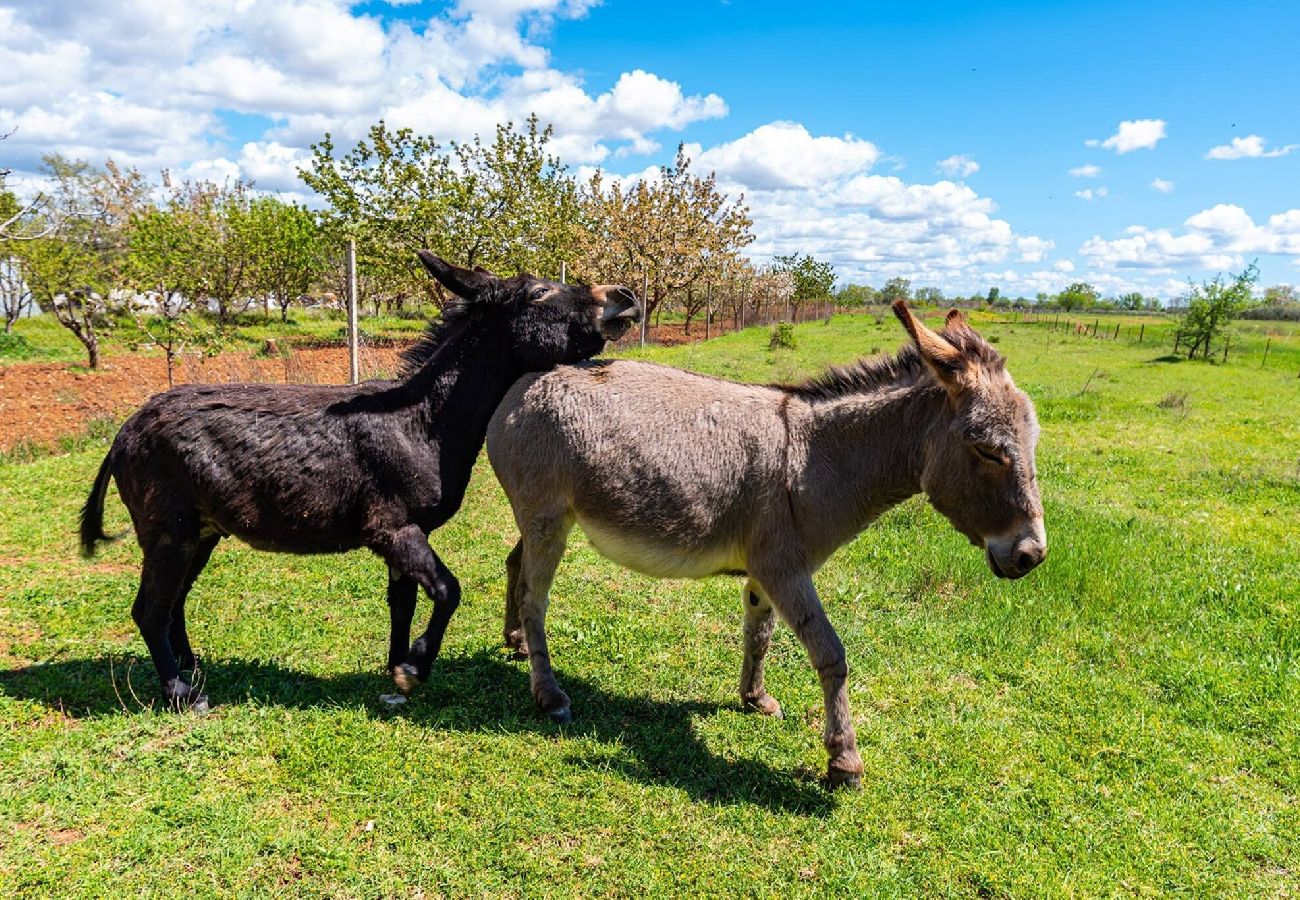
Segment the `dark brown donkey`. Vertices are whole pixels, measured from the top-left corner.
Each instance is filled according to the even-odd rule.
[[[832,553],[894,504],[922,491],[956,528],[984,550],[994,575],[1018,579],[1039,564],[1048,552],[1034,461],[1038,428],[1031,400],[1014,385],[1002,358],[953,310],[941,332],[930,331],[900,302],[893,307],[914,342],[893,358],[864,361],[795,387],[739,384],[636,361],[593,361],[523,378],[504,398],[488,428],[488,455],[512,505],[522,539],[509,556],[505,631],[506,643],[530,657],[535,701],[557,722],[570,719],[570,702],[552,673],[544,625],[552,580],[575,520],[602,554],[639,572],[662,577],[700,577],[721,573],[747,575],[740,695],[746,707],[777,716],[781,709],[764,687],[763,666],[777,614],[796,632],[821,680],[826,712],[824,736],[831,784],[857,785],[863,771],[847,700],[845,652],[819,601],[811,576]]]
[[[491,414],[511,384],[524,373],[593,356],[636,321],[640,311],[631,290],[617,286],[568,286],[522,274],[507,279],[451,266],[425,250],[419,256],[432,275],[462,300],[403,356],[399,379],[348,386],[260,385],[186,385],[153,397],[124,424],[102,465],[81,517],[81,544],[88,556],[101,538],[104,497],[110,476],[116,480],[144,555],[141,582],[132,613],[152,657],[166,697],[172,706],[206,708],[207,698],[180,675],[196,664],[183,617],[186,596],[220,538],[233,535],[259,549],[298,553],[329,553],[367,547],[388,562],[391,629],[388,663],[403,694],[427,677],[460,594],[457,580],[428,545],[427,536],[459,509]],[[408,648],[418,585],[435,603],[428,630]]]

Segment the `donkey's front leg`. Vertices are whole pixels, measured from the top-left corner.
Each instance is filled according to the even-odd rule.
[[[376,547],[392,569],[421,586],[433,602],[433,610],[429,625],[425,632],[411,647],[406,660],[393,668],[394,681],[401,692],[407,694],[427,678],[439,652],[449,620],[459,604],[461,594],[459,582],[430,548],[424,532],[415,525],[408,525],[390,535]],[[396,626],[398,611],[393,611],[393,621]],[[394,642],[401,635],[393,635]]]
[[[744,600],[744,653],[740,682],[740,695],[743,708],[755,710],[765,715],[781,718],[782,714],[779,703],[766,691],[764,683],[764,665],[775,624],[775,614],[771,603],[764,595],[759,583],[751,578],[746,582],[743,594]]]
[[[826,616],[810,576],[802,573],[786,573],[770,578],[759,577],[777,611],[803,644],[818,675],[823,689],[825,713],[824,744],[829,755],[828,782],[831,787],[859,788],[863,769],[848,704],[846,687],[847,667],[843,645]]]
[[[390,567],[387,597],[390,614],[390,645],[387,665],[390,672],[394,672],[398,666],[407,659],[410,649],[410,629],[417,601],[419,585],[415,580]]]

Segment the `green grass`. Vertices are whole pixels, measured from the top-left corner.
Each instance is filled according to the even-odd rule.
[[[277,313],[268,318],[260,312],[248,312],[236,317],[221,343],[221,349],[237,351],[261,351],[267,339],[276,339],[281,345],[322,341],[343,341],[346,336],[346,322],[341,312],[321,310],[293,310],[288,322],[282,322]],[[52,315],[43,314],[17,321],[12,337],[0,336],[0,364],[32,361],[86,364],[86,351],[71,332],[60,325]],[[149,347],[147,338],[130,318],[116,319],[111,327],[100,329],[101,354],[112,355],[133,352],[161,352]],[[362,317],[363,341],[368,337],[413,339],[418,336],[427,323],[422,319],[382,315]],[[196,331],[207,334],[213,327],[213,319],[195,316]]]
[[[139,553],[128,539],[89,563],[75,560],[74,520],[107,443],[102,434],[68,455],[0,464],[0,795],[0,894],[480,895],[1031,896],[1158,895],[1292,897],[1300,890],[1300,739],[1300,339],[1278,331],[1264,369],[1252,335],[1227,365],[1164,361],[1169,341],[1103,341],[984,318],[1018,381],[1037,401],[1043,428],[1039,459],[1052,556],[1034,575],[1012,584],[992,578],[980,555],[919,499],[904,504],[833,557],[816,581],[849,653],[850,696],[866,771],[861,794],[824,792],[818,681],[788,629],[777,629],[767,683],[788,714],[778,722],[740,713],[734,691],[741,657],[739,580],[651,581],[606,563],[576,534],[552,595],[551,652],[577,717],[571,727],[550,726],[531,708],[525,664],[507,662],[499,648],[504,556],[515,538],[505,498],[481,462],[460,516],[433,537],[438,552],[460,576],[466,596],[430,683],[396,713],[379,704],[387,625],[383,565],[366,554],[298,559],[223,545],[192,593],[188,613],[216,709],[204,719],[151,710],[156,681],[129,617]],[[767,328],[644,356],[728,377],[781,381],[901,343],[897,323],[844,317],[796,327],[796,350],[769,352]],[[129,525],[115,496],[108,505],[109,530]]]

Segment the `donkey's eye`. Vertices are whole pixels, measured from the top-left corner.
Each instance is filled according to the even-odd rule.
[[[993,463],[1003,466],[1007,465],[1008,461],[1007,457],[995,448],[989,446],[976,444],[972,447],[978,455],[982,458]]]
[[[539,302],[547,298],[551,292],[551,288],[545,285],[538,285],[531,290],[529,296],[530,301],[535,302]]]

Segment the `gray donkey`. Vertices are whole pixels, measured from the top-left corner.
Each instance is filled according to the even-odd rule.
[[[888,509],[919,491],[984,553],[995,576],[1020,578],[1044,560],[1047,547],[1034,458],[1038,429],[1033,404],[1013,383],[1002,357],[953,309],[940,333],[927,328],[900,301],[892,307],[913,340],[893,358],[866,360],[795,387],[738,384],[640,361],[593,361],[526,376],[512,387],[489,423],[487,452],[510,501],[522,537],[508,558],[505,643],[530,659],[534,700],[557,722],[570,721],[570,699],[558,686],[550,665],[544,622],[553,578],[575,520],[602,554],[643,574],[675,578],[730,574],[747,575],[740,696],[745,707],[779,717],[780,706],[764,687],[764,661],[778,613],[802,642],[822,683],[826,715],[824,737],[830,786],[859,786],[862,768],[845,689],[847,669],[844,649],[820,602],[811,577],[832,553]]]

